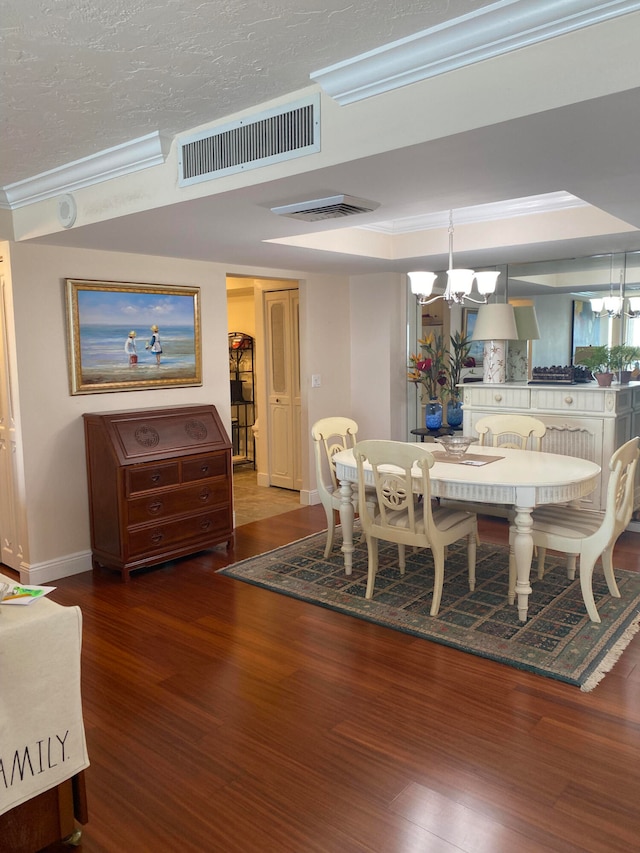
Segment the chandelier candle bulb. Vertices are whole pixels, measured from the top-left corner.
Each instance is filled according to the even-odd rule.
[[[477,304],[487,304],[489,294],[495,293],[499,271],[485,271],[477,272],[473,270],[461,268],[456,270],[453,265],[453,211],[449,210],[449,263],[447,273],[447,283],[444,293],[431,296],[437,275],[436,273],[425,271],[415,271],[407,273],[410,283],[412,295],[416,296],[420,305],[425,305],[442,298],[450,306],[464,304],[465,299]],[[481,299],[475,299],[471,297],[472,287],[475,279]]]

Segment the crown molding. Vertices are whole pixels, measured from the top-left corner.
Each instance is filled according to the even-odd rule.
[[[591,0],[501,0],[492,4],[428,29],[312,73],[309,77],[342,106],[488,59],[639,10],[640,0],[607,0],[595,3]]]
[[[501,220],[521,216],[554,212],[581,207],[589,207],[588,203],[564,191],[556,192],[492,203],[461,208],[453,210],[454,226]],[[402,234],[449,227],[449,211],[439,211],[433,213],[357,226],[365,230],[388,234]]]
[[[3,187],[0,196],[0,206],[5,206],[2,202],[6,199],[5,204],[12,210],[117,177],[133,173],[165,162],[171,146],[171,139],[157,131],[121,144],[32,177]]]

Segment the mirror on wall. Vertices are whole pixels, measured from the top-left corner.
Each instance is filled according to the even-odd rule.
[[[629,310],[629,297],[640,297],[640,253],[616,253],[583,258],[512,265],[508,267],[508,297],[526,297],[534,304],[541,332],[540,340],[532,341],[531,358],[535,366],[567,365],[572,363],[576,347],[604,345],[612,346],[621,343],[640,345],[640,319],[627,316],[626,311],[621,317],[610,317],[594,310],[591,300],[611,296],[618,296],[622,290],[625,309]]]
[[[640,317],[628,316],[630,298],[640,297],[640,251],[569,259],[496,266],[501,273],[495,298],[499,301],[535,306],[541,339],[521,343],[511,362],[516,363],[520,359],[518,376],[510,368],[509,381],[526,380],[531,368],[573,364],[576,346],[627,344],[640,347]],[[416,349],[417,340],[432,331],[440,330],[445,338],[464,327],[464,312],[461,306],[449,306],[441,299],[426,307],[418,305],[407,284],[407,356]],[[620,317],[598,316],[590,300],[619,294],[621,282],[627,311]],[[415,389],[408,388],[408,425],[420,423],[421,416]]]

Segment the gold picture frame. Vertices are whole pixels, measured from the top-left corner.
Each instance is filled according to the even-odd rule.
[[[200,313],[200,288],[194,287],[66,279],[66,302],[70,395],[192,386],[202,385],[202,367]]]

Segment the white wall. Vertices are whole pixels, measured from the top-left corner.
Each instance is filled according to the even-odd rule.
[[[25,570],[42,580],[49,566],[55,565],[58,578],[66,574],[64,560],[77,571],[90,566],[87,554],[90,544],[82,412],[213,403],[229,428],[229,398],[225,269],[215,264],[172,259],[21,244],[11,244],[11,263],[15,324],[29,556]],[[70,396],[68,383],[64,278],[201,286],[203,385],[198,387]]]
[[[249,270],[231,270],[219,264],[169,258],[11,243],[10,256],[15,322],[17,377],[24,470],[24,490],[28,547],[24,570],[27,579],[38,583],[90,568],[90,538],[82,413],[205,403],[215,405],[229,431],[230,415],[226,275],[248,275]],[[300,280],[300,311],[303,463],[303,503],[312,502],[315,480],[309,437],[311,425],[321,417],[341,412],[360,421],[362,435],[402,439],[406,428],[405,313],[404,276],[366,276],[354,278],[297,273],[286,276]],[[68,379],[65,292],[65,278],[199,286],[201,290],[203,385],[198,387],[70,396]],[[311,389],[311,375],[321,375],[321,387]]]
[[[407,427],[406,331],[407,319],[406,294],[406,277],[399,274],[353,276],[350,281],[351,389],[352,415],[359,425],[359,436],[404,440]]]
[[[352,409],[350,374],[350,356],[352,336],[348,277],[315,275],[310,275],[300,282],[300,324],[302,425],[303,439],[303,490],[301,494],[301,503],[318,503],[313,451],[310,440],[305,444],[304,439],[310,436],[311,427],[320,418],[337,415],[354,417]],[[320,387],[311,388],[311,375],[320,375]]]

